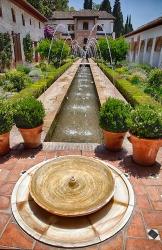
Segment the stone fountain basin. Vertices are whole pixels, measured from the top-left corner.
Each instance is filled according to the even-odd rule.
[[[57,158],[52,161],[45,163],[39,168],[35,172],[32,177],[30,184],[30,194],[36,203],[41,207],[50,213],[55,214],[61,216],[71,217],[82,216],[90,214],[95,212],[100,209],[104,206],[110,201],[114,194],[115,190],[115,183],[114,178],[111,171],[108,166],[104,163],[95,159],[90,158],[81,156],[67,156],[65,157]]]

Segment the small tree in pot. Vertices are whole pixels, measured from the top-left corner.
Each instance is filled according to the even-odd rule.
[[[21,134],[24,140],[25,147],[28,148],[37,148],[41,143],[41,135],[43,123],[43,120],[45,115],[45,111],[42,103],[33,97],[28,97],[21,99],[16,103],[15,108],[14,120],[17,127],[18,127]]]
[[[131,112],[130,116],[127,120],[127,122],[131,135],[128,139],[129,139],[132,144],[133,148],[133,160],[137,163],[141,165],[147,166],[152,165],[155,163],[156,157],[159,149],[162,144],[162,110],[157,107],[149,105],[139,105],[136,109]]]
[[[3,155],[9,152],[10,147],[9,146],[9,139],[10,131],[13,125],[13,119],[11,107],[8,103],[7,101],[1,100],[0,101],[0,155]]]
[[[123,101],[118,99],[112,98],[108,98],[107,100],[102,106],[100,110],[99,116],[99,120],[100,126],[103,130],[104,137],[104,141],[107,148],[114,151],[120,150],[122,146],[123,140],[128,129],[126,121],[128,117],[131,110],[131,106]]]

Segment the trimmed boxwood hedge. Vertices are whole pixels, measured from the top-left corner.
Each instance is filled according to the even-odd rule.
[[[74,61],[72,59],[71,61],[65,64],[57,69],[54,68],[52,71],[48,72],[48,76],[47,77],[43,79],[43,78],[32,84],[28,86],[24,89],[18,93],[17,93],[12,97],[10,99],[11,103],[13,100],[13,102],[17,100],[18,99],[29,96],[33,96],[33,97],[37,98],[49,87],[53,84],[53,82],[57,80],[68,68],[72,65]]]
[[[115,72],[107,66],[105,64],[99,63],[98,64],[98,65],[105,74],[116,87],[130,104],[133,106],[135,106],[141,104],[145,104],[156,105],[160,106],[161,105],[152,98],[137,87],[127,80],[122,78],[121,77],[117,72]]]

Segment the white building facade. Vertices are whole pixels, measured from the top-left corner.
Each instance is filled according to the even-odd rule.
[[[114,20],[115,18],[110,14],[105,11],[83,10],[79,10],[81,11],[68,11],[64,12],[60,11],[54,11],[52,17],[48,20],[48,24],[54,28],[54,29],[58,26],[56,25],[62,24],[58,27],[57,31],[61,33],[62,37],[62,38],[66,39],[66,37],[70,35],[73,40],[77,41],[77,42],[81,47],[85,46],[89,38],[93,38],[98,39],[105,36],[105,34],[109,36],[112,36],[113,32]],[[91,32],[94,26],[95,26],[93,32]]]
[[[25,58],[23,48],[23,38],[25,38],[27,34],[30,34],[34,46],[36,47],[38,41],[44,37],[44,30],[45,22],[47,22],[47,19],[42,15],[26,1],[24,0],[0,0],[0,32],[3,33],[9,33],[11,37],[13,61],[13,65],[24,62]],[[35,60],[37,60],[37,54],[35,54]]]
[[[129,53],[128,55],[128,59],[130,62],[143,63],[149,64],[154,67],[157,67],[162,68],[162,17],[159,18],[149,23],[126,35],[126,38],[130,45]]]

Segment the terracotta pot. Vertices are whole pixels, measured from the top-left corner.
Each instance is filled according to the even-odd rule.
[[[0,136],[0,155],[3,155],[9,152],[10,148],[9,143],[9,138],[10,132],[2,134]]]
[[[118,151],[121,150],[123,142],[126,132],[122,133],[116,133],[103,130],[104,138],[104,143],[106,147],[110,150],[114,151]]]
[[[30,149],[39,147],[41,144],[41,137],[42,127],[44,125],[39,126],[35,128],[29,129],[19,128],[19,130],[24,140],[24,142],[25,148],[29,148]]]
[[[139,138],[133,135],[132,135],[127,139],[132,143],[133,149],[133,160],[137,163],[144,166],[150,166],[154,164],[155,163],[157,154],[159,149],[162,145],[162,139],[147,139]]]

